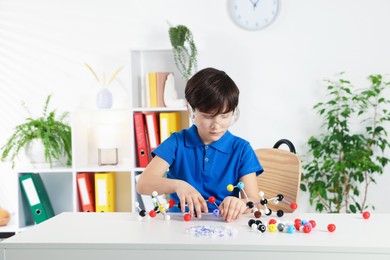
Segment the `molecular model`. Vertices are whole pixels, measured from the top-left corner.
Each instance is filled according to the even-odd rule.
[[[273,213],[271,209],[267,207],[267,205],[269,201],[273,201],[274,204],[277,204],[282,201],[283,202],[289,204],[292,210],[296,210],[298,206],[297,203],[286,200],[282,194],[278,194],[276,197],[267,199],[264,197],[265,195],[263,191],[258,192],[260,197],[262,197],[260,201],[256,203],[249,201],[248,197],[244,189],[244,184],[243,182],[239,182],[236,187],[235,185],[234,187],[231,183],[227,186],[227,190],[231,192],[236,188],[240,190],[243,194],[247,202],[247,204],[246,202],[247,208],[252,209],[256,218],[260,218],[263,214],[269,216]],[[279,210],[275,213],[278,217],[282,217],[284,215],[284,211],[283,210]],[[259,210],[255,207],[253,206],[261,204],[264,208],[263,210]]]
[[[316,226],[316,222],[313,220],[308,220],[310,221],[303,220],[296,218],[293,222],[291,221],[278,221],[274,219],[270,219],[268,223],[264,223],[260,220],[250,219],[248,222],[249,227],[254,230],[257,230],[263,233],[268,229],[270,232],[274,232],[278,231],[287,233],[292,234],[298,231],[305,233],[310,233]]]
[[[260,210],[259,212],[255,212],[254,214],[256,218],[260,218],[262,214],[269,216],[273,213],[271,209],[267,207],[268,202],[271,201],[276,205],[280,203],[278,202],[283,202],[289,204],[291,209],[295,211],[298,207],[297,203],[286,200],[282,194],[279,194],[275,197],[267,199],[263,196],[265,195],[264,192],[260,191],[259,194],[259,195],[261,198],[260,202],[256,204],[261,204],[264,208],[264,210]],[[276,215],[279,217],[281,217],[284,215],[284,211],[280,209],[276,211]]]
[[[279,221],[274,219],[270,219],[267,223],[262,221],[258,219],[250,219],[248,222],[249,227],[253,230],[257,230],[263,233],[267,231],[272,232],[278,231],[287,233],[292,234],[296,232],[301,232],[306,234],[311,233],[311,231],[315,229],[317,225],[316,221],[312,220],[307,221],[299,218],[297,218],[292,221]],[[336,225],[333,223],[331,223],[326,226],[327,231],[331,233],[336,231]],[[367,211],[362,213],[362,218],[366,220],[370,218],[371,214]]]
[[[165,220],[170,220],[170,216],[167,213],[169,209],[173,207],[175,203],[173,199],[171,199],[167,202],[161,202],[158,197],[158,192],[154,191],[151,196],[152,196],[152,201],[154,205],[154,209],[150,210],[148,214],[146,214],[146,210],[139,207],[139,203],[137,201],[134,206],[138,209],[139,213],[139,218],[140,220],[145,217],[147,216],[151,218],[155,218],[160,212],[163,215]]]
[[[248,209],[252,209],[256,218],[260,218],[264,214],[268,216],[272,215],[272,210],[267,207],[268,201],[272,201],[276,204],[282,201],[290,205],[291,209],[295,210],[297,207],[297,203],[292,203],[286,200],[282,194],[278,194],[275,198],[271,198],[267,199],[264,196],[264,192],[259,192],[259,196],[262,197],[260,201],[256,203],[250,201],[244,189],[244,182],[239,182],[235,187],[230,183],[227,187],[228,192],[233,192],[235,188],[242,192],[246,200],[246,205]],[[135,205],[139,212],[139,220],[145,217],[154,218],[161,213],[164,217],[165,220],[170,220],[170,216],[167,214],[168,210],[176,206],[180,209],[180,202],[175,206],[175,201],[171,199],[167,201],[159,201],[158,194],[155,190],[152,195],[152,201],[154,205],[154,209],[150,210],[147,215],[146,209],[140,209],[138,201]],[[219,205],[217,205],[215,196],[210,196],[207,200],[207,202],[216,206],[216,209],[213,210],[213,215],[217,217],[220,216]],[[183,218],[186,222],[191,220],[191,215],[187,212],[183,214]],[[284,214],[283,210],[278,210],[276,213],[278,217],[282,217]],[[261,205],[266,209],[260,210],[254,205]]]

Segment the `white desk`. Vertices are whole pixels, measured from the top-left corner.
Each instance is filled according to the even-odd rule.
[[[49,260],[90,259],[109,259],[113,260],[130,259],[195,259],[199,260],[214,259],[273,259],[310,259],[321,260],[338,259],[363,260],[390,259],[390,214],[372,214],[371,219],[365,220],[360,215],[332,214],[287,214],[279,220],[292,220],[297,217],[308,220],[313,219],[317,222],[317,226],[311,233],[306,234],[298,232],[291,234],[280,232],[269,232],[263,233],[250,229],[247,223],[252,214],[243,217],[238,221],[230,224],[223,222],[218,218],[211,215],[205,216],[201,219],[194,219],[189,222],[182,221],[182,214],[171,214],[172,219],[168,221],[163,220],[163,216],[159,215],[150,221],[137,221],[137,214],[125,213],[63,213],[55,217],[14,236],[0,243],[0,260],[26,259]],[[198,225],[208,225],[214,227],[224,226],[233,229],[237,232],[234,236],[222,238],[196,237],[185,230]],[[332,233],[328,232],[326,227],[330,223],[334,223],[337,227],[336,231]],[[270,217],[262,217],[266,222]]]

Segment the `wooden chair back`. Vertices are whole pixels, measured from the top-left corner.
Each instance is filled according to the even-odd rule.
[[[255,150],[255,152],[264,170],[264,172],[257,177],[257,180],[259,191],[263,191],[267,199],[276,197],[278,194],[282,194],[288,202],[297,202],[300,187],[301,171],[301,161],[299,157],[293,152],[275,148],[264,148]],[[277,204],[275,204],[270,200],[266,206],[274,212],[280,209],[287,213],[289,213],[293,211],[288,203],[281,202]]]

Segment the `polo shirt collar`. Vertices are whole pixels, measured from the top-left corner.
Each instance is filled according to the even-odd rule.
[[[234,139],[232,134],[228,131],[217,141],[208,145],[224,153],[229,153],[227,152],[231,151],[232,145]],[[193,124],[188,130],[186,133],[185,138],[185,142],[186,146],[191,147],[196,147],[203,146],[205,145],[200,138],[197,131],[197,127]]]

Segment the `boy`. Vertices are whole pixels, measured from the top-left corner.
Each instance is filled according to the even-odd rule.
[[[243,182],[245,191],[249,199],[254,202],[260,201],[258,191],[256,178],[263,170],[249,142],[233,135],[228,131],[229,126],[238,118],[238,110],[239,90],[235,83],[225,72],[212,68],[206,68],[196,73],[187,83],[185,91],[185,97],[188,103],[188,108],[193,125],[187,129],[174,133],[152,152],[153,158],[140,177],[137,186],[137,192],[141,194],[151,194],[156,191],[160,194],[171,194],[171,198],[181,205],[181,211],[184,212],[187,205],[191,215],[195,213],[197,217],[201,217],[202,212],[206,213],[217,206],[206,202],[210,196],[214,196],[219,207],[220,213],[224,220],[229,222],[237,219],[247,210],[245,198],[238,198],[238,193],[234,194],[225,188],[230,184],[235,185],[239,182]],[[168,170],[167,178],[163,177]]]

